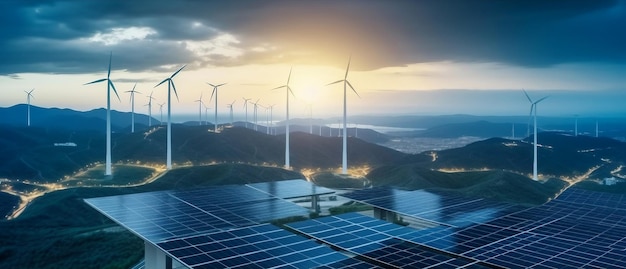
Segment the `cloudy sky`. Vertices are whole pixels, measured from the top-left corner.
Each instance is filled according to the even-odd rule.
[[[311,102],[314,116],[340,116],[343,94],[342,84],[324,85],[343,78],[350,56],[351,62],[348,79],[361,96],[348,92],[349,114],[430,114],[527,115],[529,106],[522,89],[535,99],[550,95],[539,108],[540,113],[555,115],[626,115],[626,1],[556,1],[445,0],[431,1],[335,0],[299,1],[295,0],[163,1],[2,0],[0,4],[0,85],[1,91],[0,106],[5,107],[26,102],[25,90],[35,89],[33,104],[45,107],[60,107],[85,110],[106,106],[106,84],[82,85],[106,76],[110,52],[113,56],[111,77],[121,98],[113,98],[112,109],[130,112],[129,91],[137,82],[136,110],[147,114],[147,96],[153,91],[153,113],[158,113],[158,103],[166,102],[167,86],[154,86],[182,66],[187,65],[175,78],[179,101],[171,102],[174,113],[197,113],[200,95],[208,107],[214,108],[209,84],[228,83],[219,90],[218,111],[227,113],[226,104],[235,101],[235,113],[243,113],[243,97],[258,101],[262,105],[276,104],[274,111],[278,117],[285,112],[285,90],[270,90],[285,84],[292,67],[290,84],[294,92],[291,114],[297,117],[307,115],[306,104]]]

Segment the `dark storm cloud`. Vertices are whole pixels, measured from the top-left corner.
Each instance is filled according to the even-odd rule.
[[[112,50],[116,60],[113,64],[131,70],[154,70],[156,66],[192,63],[192,68],[209,65],[229,66],[250,63],[273,63],[277,62],[344,65],[348,54],[355,56],[355,68],[368,69],[431,61],[494,62],[523,66],[540,67],[573,62],[593,62],[624,63],[626,42],[626,4],[622,1],[599,0],[589,1],[502,1],[498,0],[390,1],[374,0],[346,1],[257,1],[251,0],[217,1],[10,1],[0,1],[0,30],[2,58],[0,74],[32,72],[78,73],[102,70],[102,59]],[[237,37],[239,44],[231,44],[245,51],[242,56],[235,58],[212,55],[198,59],[179,40],[210,40],[221,33],[230,33]],[[113,45],[87,44],[78,40],[123,27],[149,27],[157,32],[144,40],[133,40]],[[276,48],[264,51],[251,49],[265,44]]]

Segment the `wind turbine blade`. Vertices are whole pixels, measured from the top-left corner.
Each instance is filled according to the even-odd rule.
[[[170,79],[170,81],[172,88],[174,91],[175,95],[177,99],[178,102],[179,100],[175,86],[174,82],[172,82],[174,81]]]
[[[291,73],[292,73],[292,68],[291,66],[290,71],[288,77],[287,84],[285,85],[289,85]]]
[[[172,76],[169,77],[172,78],[178,74],[186,65],[184,65],[174,73],[173,72]]]
[[[110,52],[110,57],[108,69],[107,79],[110,78],[111,68],[112,56],[112,52]]]
[[[212,87],[216,87],[216,86],[212,84],[207,82],[207,84],[211,86]]]
[[[533,103],[535,104],[535,105],[540,102],[546,99],[547,98],[549,97],[547,96],[544,97],[540,99]]]
[[[350,86],[350,87],[359,98],[361,98],[359,94],[358,93],[350,83],[350,82],[346,80],[347,85]]]
[[[338,83],[345,81],[343,80],[339,80],[331,83],[329,83],[324,86],[327,86]]]
[[[533,117],[532,116],[533,109],[535,104],[531,104],[530,108],[529,117]]]
[[[533,103],[532,99],[531,99],[525,90],[523,88],[523,91],[525,95],[530,103]]]
[[[217,87],[215,85],[211,95],[209,102],[211,101],[213,96],[216,92],[217,91]]]
[[[284,86],[280,86],[272,89],[270,90],[275,90],[287,87],[286,85],[282,85]]]
[[[170,79],[171,78],[167,78],[165,79],[159,83],[155,86],[153,87],[155,88],[162,84]]]
[[[287,88],[290,93],[291,93],[294,98],[296,97],[292,90],[288,85]]]
[[[223,83],[221,84],[220,84],[214,87],[219,87],[224,85],[228,83]]]
[[[83,84],[85,85],[94,84],[94,83],[98,83],[108,80],[105,78],[97,80],[87,83]]]
[[[112,81],[110,80],[108,80],[109,85],[110,85],[113,90],[119,101],[121,101],[121,100]]]
[[[345,77],[344,75],[344,80],[348,78],[347,77],[350,65],[351,59],[351,55],[349,58],[348,64],[346,70]]]
[[[33,93],[34,89],[32,89],[27,93],[32,96],[32,91]]]

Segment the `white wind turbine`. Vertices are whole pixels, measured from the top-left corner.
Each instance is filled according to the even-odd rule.
[[[248,108],[247,106],[248,102],[252,99],[250,98],[243,98],[244,102],[245,116],[245,128],[249,127],[248,126]]]
[[[141,92],[135,91],[136,86],[136,82],[132,90],[128,91],[125,91],[130,93],[131,109],[131,133],[134,133],[135,126],[134,113],[134,94],[137,93],[141,94]]]
[[[235,99],[232,103],[228,104],[227,103],[227,108],[229,108],[230,118],[230,122],[231,124],[229,125],[233,126],[234,123],[233,118],[233,106],[236,101]]]
[[[356,95],[360,97],[354,88],[347,79],[351,58],[350,56],[348,63],[345,74],[344,79],[340,80],[327,84],[327,86],[338,83],[343,82],[344,86],[343,111],[343,137],[342,170],[342,174],[347,174],[347,100],[347,85],[351,88]]]
[[[172,168],[171,159],[171,89],[173,89],[176,97],[178,100],[176,89],[173,81],[173,77],[177,75],[185,66],[184,64],[182,67],[175,72],[169,77],[165,79],[156,85],[155,88],[164,83],[168,81],[168,97],[167,102],[168,106],[168,110],[167,139],[167,158],[166,167],[168,170]]]
[[[549,96],[546,96],[538,100],[533,102],[533,101],[526,92],[527,91],[523,90],[524,93],[527,98],[531,104],[530,113],[533,114],[534,122],[534,131],[533,152],[533,180],[537,181],[538,179],[537,164],[537,104],[547,98]]]
[[[157,105],[161,106],[160,107],[160,125],[164,124],[163,123],[163,107],[165,104],[166,103],[162,103]]]
[[[34,89],[29,90],[31,91],[24,91],[27,95],[27,126],[30,126],[31,121],[30,112],[31,101],[31,97],[34,98],[34,96],[32,95],[32,91],[33,93]]]
[[[254,129],[256,132],[258,129],[258,119],[257,115],[258,105],[259,107],[258,103],[260,100],[261,99],[257,99],[257,101],[253,103],[254,107],[254,124],[255,124]]]
[[[110,56],[107,77],[102,79],[96,80],[83,85],[87,85],[96,83],[105,82],[106,80],[107,86],[107,120],[106,133],[107,131],[106,138],[106,157],[105,172],[105,176],[109,176],[112,175],[111,160],[111,128],[110,105],[110,93],[111,87],[118,98],[121,101],[112,81],[110,79],[111,67],[112,55],[111,51]]]
[[[205,125],[208,125],[208,112],[211,108],[205,105],[204,104],[205,110]]]
[[[151,113],[152,105],[152,100],[156,98],[152,97],[153,93],[152,91],[151,93],[148,97],[149,101],[147,105],[149,110],[149,127],[151,127],[151,121],[152,117]]]
[[[212,83],[206,83],[209,85],[213,87],[213,89],[210,101],[213,97],[214,94],[215,96],[215,117],[214,121],[215,119],[214,127],[215,125],[214,132],[216,132],[217,134],[218,129],[217,110],[218,104],[217,95],[218,87],[225,85],[227,83],[224,83],[216,85],[210,84]]]
[[[202,91],[200,96],[201,97],[197,100],[194,101],[199,103],[199,125],[202,125],[202,108],[204,104],[202,100]]]
[[[292,68],[290,70],[287,82],[285,85],[274,88],[273,90],[284,88],[286,89],[286,125],[285,138],[286,136],[285,145],[285,168],[288,169],[290,168],[290,158],[289,139],[290,133],[289,126],[290,128],[289,119],[289,93],[290,93],[295,97],[292,90],[289,85],[290,77],[292,72]]]
[[[276,105],[274,104],[267,107],[267,109],[269,109],[270,118],[268,124],[267,130],[267,134],[273,134],[272,130],[273,129],[269,127],[272,126],[273,126],[273,107]]]

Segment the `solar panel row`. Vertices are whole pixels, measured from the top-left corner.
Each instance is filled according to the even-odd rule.
[[[434,267],[441,268],[445,267],[456,268],[462,267],[469,268],[484,268],[477,261],[451,256],[402,239],[402,237],[415,232],[414,229],[375,219],[355,213],[344,214],[287,224],[287,227],[313,238],[352,253],[383,266],[401,268],[425,268]]]
[[[322,195],[331,194],[335,192],[334,190],[323,187],[317,186],[305,180],[301,179],[294,179],[292,180],[277,181],[248,184],[246,185],[257,190],[275,197],[286,199],[303,197],[317,195]]]

